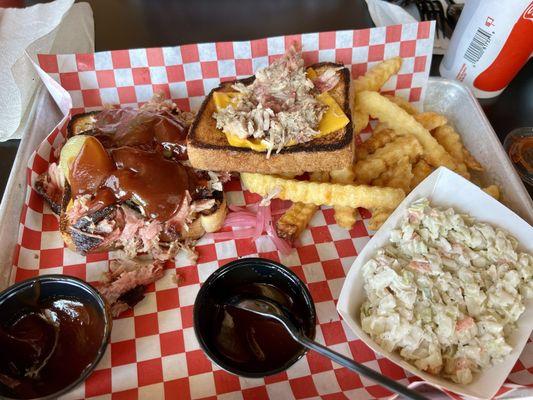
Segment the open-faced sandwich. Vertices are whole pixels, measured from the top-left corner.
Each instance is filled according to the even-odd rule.
[[[256,75],[242,80],[224,83],[209,94],[204,101],[191,127],[188,142],[189,158],[194,167],[208,170],[265,173],[291,173],[298,174],[308,171],[328,171],[347,167],[352,164],[354,151],[354,138],[350,121],[349,94],[350,73],[343,65],[332,63],[320,63],[305,67],[301,52],[294,44],[285,55],[266,67],[257,71]]]
[[[54,212],[60,215],[60,230],[64,240],[70,249],[81,253],[120,250],[122,259],[135,260],[112,267],[104,293],[111,303],[125,303],[129,292],[141,289],[161,275],[164,261],[172,259],[180,249],[191,250],[191,244],[206,232],[216,231],[222,226],[226,213],[226,205],[221,182],[230,175],[196,170],[190,166],[187,157],[186,136],[192,117],[191,113],[182,112],[170,101],[157,97],[138,109],[126,108],[109,108],[102,111],[76,115],[69,121],[67,141],[61,150],[59,162],[50,164],[48,172],[40,176],[35,185],[36,189],[47,201]],[[141,266],[136,258],[140,255],[149,255],[149,262]]]

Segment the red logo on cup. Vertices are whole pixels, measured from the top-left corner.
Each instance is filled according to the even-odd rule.
[[[533,20],[533,2],[532,2],[525,11],[523,15],[523,18],[526,19]]]
[[[486,22],[485,20],[485,24],[488,28],[489,27],[494,25],[494,19],[491,17],[487,17]]]

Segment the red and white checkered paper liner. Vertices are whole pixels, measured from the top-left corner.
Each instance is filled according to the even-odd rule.
[[[405,384],[417,380],[389,361],[377,355],[355,337],[336,312],[336,303],[346,274],[358,253],[371,237],[366,223],[369,216],[364,210],[352,230],[345,230],[335,225],[332,208],[318,211],[291,255],[281,256],[267,238],[261,238],[255,243],[247,239],[215,241],[205,236],[198,244],[198,265],[193,265],[182,255],[175,261],[175,268],[167,269],[163,278],[149,287],[145,299],[133,309],[114,321],[111,343],[103,359],[87,381],[66,397],[71,398],[126,399],[145,398],[192,399],[289,399],[293,398],[352,399],[382,398],[391,395],[388,391],[311,351],[286,372],[262,379],[245,379],[227,373],[210,362],[199,347],[193,331],[193,303],[201,284],[217,268],[238,257],[259,256],[277,260],[291,268],[308,286],[317,309],[317,340],[340,352]],[[197,109],[206,94],[221,82],[247,76],[282,54],[292,41],[302,42],[305,62],[340,61],[351,69],[352,77],[361,76],[371,65],[398,54],[404,60],[401,72],[389,81],[386,88],[415,102],[422,100],[430,66],[434,26],[429,22],[399,26],[295,35],[250,41],[198,44],[175,47],[111,51],[92,54],[40,55],[38,59],[46,85],[64,110],[70,108],[70,114],[98,109],[105,103],[137,106],[147,101],[154,92],[163,92],[185,110]],[[31,186],[38,174],[45,171],[64,139],[67,116],[40,146],[30,160],[27,169],[27,191],[20,222],[18,241],[15,251],[11,281],[19,281],[39,274],[60,273],[76,276],[91,282],[97,281],[107,267],[112,254],[104,253],[82,256],[66,249],[58,231],[58,220]],[[530,343],[509,378],[509,383],[532,384],[533,347]],[[224,186],[230,203],[240,205],[255,203],[259,197],[242,190],[239,181],[235,180]]]

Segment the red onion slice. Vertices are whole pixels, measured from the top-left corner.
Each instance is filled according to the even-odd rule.
[[[272,241],[278,250],[283,254],[288,254],[292,251],[292,247],[290,243],[280,238],[277,234],[274,225],[272,214],[282,214],[288,207],[283,203],[277,207],[276,211],[272,212],[271,206],[261,206],[257,204],[251,205],[248,209],[241,207],[230,205],[228,207],[232,212],[226,218],[224,226],[233,228],[232,231],[212,233],[212,237],[216,240],[229,240],[243,238],[250,238],[253,242],[265,232]],[[249,210],[255,210],[255,214]]]

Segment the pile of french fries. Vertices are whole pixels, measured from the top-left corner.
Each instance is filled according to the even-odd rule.
[[[437,167],[444,166],[470,180],[472,171],[483,171],[483,167],[464,146],[460,136],[449,123],[445,116],[432,112],[420,112],[406,100],[400,97],[380,94],[380,90],[387,81],[400,70],[402,62],[401,57],[395,57],[377,65],[351,83],[352,122],[355,134],[359,135],[372,119],[378,119],[372,134],[366,141],[356,147],[354,165],[343,170],[310,173],[310,181],[299,181],[286,176],[282,177],[247,173],[242,173],[241,178],[247,189],[266,197],[276,191],[278,198],[294,201],[292,205],[277,222],[276,229],[279,236],[293,242],[306,227],[320,205],[334,206],[336,223],[347,229],[352,228],[356,220],[358,206],[370,210],[372,214],[368,228],[375,230],[379,228],[405,196]],[[499,200],[499,189],[495,184],[483,189]]]

